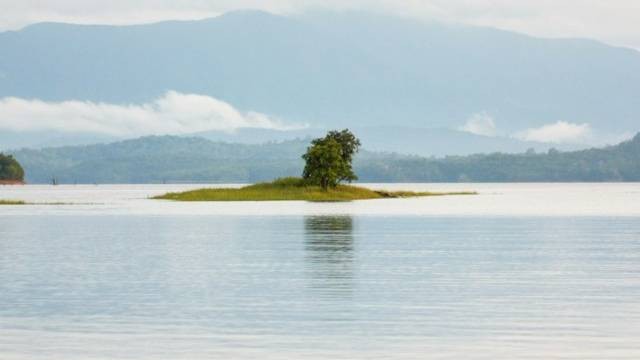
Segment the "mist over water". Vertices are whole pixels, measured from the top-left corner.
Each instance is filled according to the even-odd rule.
[[[477,191],[477,196],[451,196],[322,203],[295,201],[261,202],[179,202],[152,200],[148,198],[170,192],[178,192],[207,187],[240,187],[240,184],[181,184],[147,185],[31,185],[16,187],[0,185],[0,199],[19,199],[33,204],[26,206],[0,208],[0,215],[153,215],[284,216],[314,215],[437,216],[607,216],[640,217],[640,183],[434,183],[430,184],[418,183],[394,184],[357,184],[368,188],[394,191],[398,190],[444,192]]]

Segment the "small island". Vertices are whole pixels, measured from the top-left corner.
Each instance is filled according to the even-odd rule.
[[[352,158],[361,145],[359,140],[346,128],[341,131],[331,131],[323,138],[314,139],[302,157],[306,162],[302,178],[290,177],[277,179],[271,182],[260,183],[239,188],[208,188],[176,193],[168,193],[153,198],[158,199],[182,201],[332,201],[344,201],[374,199],[453,195],[472,195],[476,192],[423,192],[374,190],[340,183],[355,181],[357,177],[352,168]]]
[[[349,185],[338,185],[334,188],[324,189],[317,185],[310,184],[301,178],[290,177],[278,179],[272,182],[255,184],[239,188],[209,188],[177,193],[170,193],[153,198],[158,199],[185,201],[291,201],[295,200],[314,201],[343,201],[390,198],[402,198],[424,196],[463,195],[472,195],[476,192],[429,192],[389,191],[375,190]]]

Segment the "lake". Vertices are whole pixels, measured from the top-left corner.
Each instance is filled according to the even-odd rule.
[[[276,202],[180,203],[147,199],[163,192],[197,188],[203,185],[122,185],[0,186],[0,199],[21,199],[38,205],[0,206],[0,359],[369,359],[640,359],[640,184],[368,184],[374,188],[442,191],[477,190],[480,195],[375,200],[341,203]]]

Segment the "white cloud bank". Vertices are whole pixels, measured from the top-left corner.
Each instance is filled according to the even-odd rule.
[[[470,116],[467,120],[465,124],[457,128],[457,130],[467,132],[472,134],[492,137],[499,136],[505,136],[524,141],[557,144],[575,144],[606,145],[615,144],[628,139],[634,135],[629,133],[607,134],[595,131],[588,123],[573,123],[564,121],[560,121],[543,125],[539,127],[530,128],[510,133],[506,133],[498,129],[493,118],[485,112],[480,112]]]
[[[487,136],[497,136],[497,129],[493,118],[483,111],[482,113],[477,113],[471,116],[464,125],[458,128],[458,130],[467,132],[478,135]]]
[[[95,133],[116,136],[133,136],[171,134],[182,134],[213,130],[230,131],[241,128],[265,128],[286,130],[301,127],[299,126],[287,126],[278,120],[257,112],[242,112],[225,102],[205,95],[184,94],[169,90],[164,96],[149,103],[134,105],[120,105],[79,101],[49,102],[11,97],[0,99],[0,130],[21,131],[54,131],[84,133]]]
[[[554,143],[588,143],[593,141],[593,131],[589,124],[585,123],[581,124],[570,123],[564,121],[560,121],[555,123],[536,128],[531,128],[514,134],[514,137],[521,140],[530,141]]]

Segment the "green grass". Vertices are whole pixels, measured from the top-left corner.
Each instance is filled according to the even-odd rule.
[[[372,190],[360,187],[347,185],[340,185],[336,188],[325,191],[315,185],[310,185],[300,178],[282,178],[269,183],[261,183],[234,189],[228,188],[210,189],[202,189],[176,193],[169,193],[153,198],[160,199],[182,201],[288,201],[296,200],[309,201],[343,201],[390,198],[400,198],[424,196],[460,195],[468,195],[475,194],[475,192],[455,192],[445,193],[398,191],[397,192]]]
[[[0,198],[0,205],[25,205],[27,204],[23,201],[19,200],[1,200]]]

